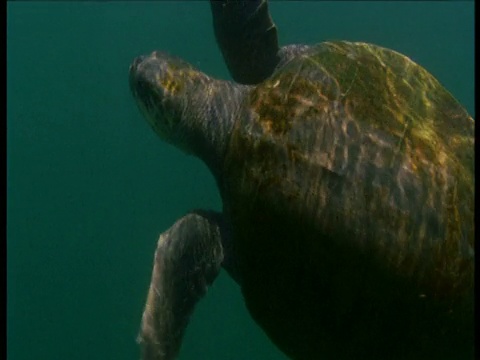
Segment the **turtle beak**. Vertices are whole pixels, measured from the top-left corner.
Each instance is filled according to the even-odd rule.
[[[155,51],[151,55],[139,56],[134,59],[129,69],[129,74],[130,86],[133,92],[138,95],[151,95],[153,92],[161,94],[161,88],[162,88],[160,80],[164,78],[168,71],[168,63],[169,57],[160,52]]]
[[[140,72],[141,64],[145,61],[146,57],[147,56],[139,56],[134,59],[129,68],[129,78],[132,89],[134,88],[135,84],[138,80]]]
[[[159,69],[158,62],[150,56],[139,56],[134,59],[129,69],[129,81],[131,90],[136,97],[143,102],[147,102],[151,98],[153,94],[157,94],[161,89],[158,85],[156,80],[160,74]]]
[[[161,52],[156,51],[151,54],[139,56],[135,58],[129,68],[130,78],[133,76],[140,76],[141,72],[142,74],[151,76],[155,73],[161,74],[165,72],[168,58]]]

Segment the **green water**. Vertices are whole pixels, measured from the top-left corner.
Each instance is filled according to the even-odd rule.
[[[229,78],[214,40],[209,5],[206,1],[191,2],[56,2],[8,2],[7,8],[7,360],[40,360],[135,359],[139,357],[135,340],[147,290],[157,237],[179,217],[194,208],[221,209],[221,202],[212,177],[200,162],[159,141],[141,117],[129,92],[127,77],[129,62],[138,55],[160,48],[183,57],[211,75]],[[271,9],[283,44],[297,42],[312,43],[328,39],[340,39],[372,42],[402,52],[431,71],[474,116],[474,19],[473,2],[358,2],[272,2]],[[197,308],[187,332],[180,359],[285,359],[249,317],[236,284],[223,272]]]

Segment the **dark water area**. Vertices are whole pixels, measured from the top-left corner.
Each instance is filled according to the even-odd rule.
[[[221,209],[221,201],[212,177],[202,163],[159,140],[137,110],[128,86],[128,67],[134,57],[160,49],[182,57],[212,76],[230,79],[214,39],[209,3],[205,1],[149,2],[7,2],[7,360],[32,360],[139,359],[135,340],[148,287],[157,237],[178,218],[194,208]],[[474,115],[474,2],[313,2],[273,2],[269,6],[278,28],[281,43],[312,43],[333,39],[369,42],[397,50],[425,67]],[[252,359],[273,360],[286,359],[247,314],[238,286],[223,272],[196,309],[187,331],[180,359]]]

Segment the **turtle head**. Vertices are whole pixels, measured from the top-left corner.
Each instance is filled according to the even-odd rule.
[[[130,66],[129,77],[131,90],[141,111],[151,126],[161,139],[172,144],[186,152],[200,157],[213,170],[221,161],[230,131],[233,125],[234,114],[232,110],[241,97],[241,86],[228,82],[211,78],[180,58],[172,56],[162,52],[154,52],[147,56],[137,57]]]
[[[186,139],[185,125],[193,120],[187,117],[197,115],[192,110],[192,100],[211,82],[210,78],[194,68],[190,64],[179,58],[160,52],[154,52],[150,55],[137,57],[130,66],[130,84],[131,90],[143,115],[160,138],[188,151],[188,146],[182,142]]]

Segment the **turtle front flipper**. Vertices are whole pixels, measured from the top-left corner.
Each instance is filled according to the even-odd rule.
[[[226,0],[219,1],[210,0],[215,36],[231,75],[236,82],[243,84],[256,84],[261,82],[271,75],[280,59],[278,55],[279,48],[276,27],[271,18],[266,0],[248,0],[244,1]]]
[[[177,357],[181,344],[182,338],[190,317],[198,300],[206,293],[207,287],[212,283],[219,273],[224,256],[221,235],[221,215],[214,213],[201,211],[188,214],[180,219],[168,230],[160,235],[156,250],[153,271],[147,299],[143,314],[140,333],[138,339],[142,349],[142,360],[171,360]]]

